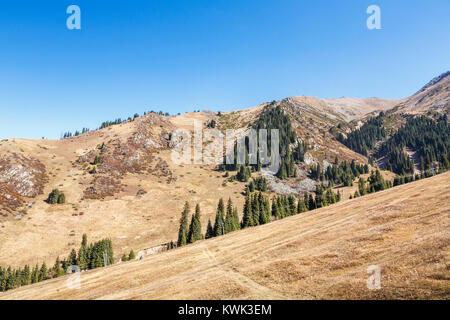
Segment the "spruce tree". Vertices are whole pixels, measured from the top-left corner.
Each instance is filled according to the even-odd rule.
[[[47,267],[45,263],[44,261],[39,271],[38,281],[42,281],[47,279]]]
[[[77,258],[75,249],[72,249],[72,250],[68,258],[69,267],[71,265],[77,265]]]
[[[60,260],[59,256],[58,256],[53,267],[53,272],[55,277],[58,277],[64,274],[64,270],[62,269]]]
[[[279,214],[277,202],[277,197],[273,197],[275,198],[272,198],[272,207],[271,212],[272,216],[278,218],[279,216]]]
[[[250,196],[246,196],[245,202],[243,210],[243,216],[241,226],[243,228],[249,227],[254,225],[253,221],[252,210],[252,206],[250,198]]]
[[[236,207],[234,208],[233,209],[233,230],[239,230],[241,227],[239,220],[238,211]]]
[[[260,203],[259,203],[257,194],[254,194],[251,198],[251,205],[252,215],[253,225],[259,225],[260,221]]]
[[[131,261],[135,259],[135,254],[133,250],[131,249],[129,254],[128,256],[128,260]]]
[[[189,223],[189,228],[187,238],[187,243],[191,243],[195,242],[193,228],[194,228],[195,220],[195,215],[192,215],[190,225]]]
[[[64,193],[60,193],[58,197],[57,203],[60,204],[64,204],[66,200],[65,195]]]
[[[203,238],[202,234],[201,219],[200,206],[201,205],[197,204],[195,210],[195,217],[194,222],[195,222],[193,230],[194,238],[196,240],[202,240]]]
[[[214,237],[214,232],[211,222],[211,221],[209,218],[206,232],[205,237],[205,239],[208,239]]]
[[[219,201],[217,210],[216,215],[214,227],[214,236],[219,236],[224,234],[224,223],[225,209],[223,200],[222,197]]]
[[[179,247],[187,244],[188,226],[188,217],[190,209],[189,204],[186,200],[186,202],[181,216],[177,245]]]
[[[57,189],[53,189],[49,195],[47,201],[47,203],[51,204],[55,204],[58,203],[58,199],[60,195],[60,191]]]
[[[234,231],[233,214],[233,207],[232,202],[230,197],[227,203],[226,213],[225,222],[225,233],[228,233]]]
[[[26,285],[30,283],[31,283],[31,271],[29,265],[25,265],[23,272],[23,278],[22,285]]]

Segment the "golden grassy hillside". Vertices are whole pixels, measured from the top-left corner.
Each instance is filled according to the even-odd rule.
[[[81,289],[67,289],[66,284],[67,276],[24,287],[0,294],[0,299],[341,299],[450,299],[450,273],[448,264],[450,256],[450,197],[448,193],[450,172],[437,176],[295,216],[261,226],[244,230],[163,253],[138,261],[124,263],[81,273]],[[370,264],[381,267],[381,290],[368,290],[366,286],[367,268]]]
[[[127,122],[62,140],[32,140],[15,138],[0,141],[0,266],[22,267],[26,264],[40,264],[44,261],[52,266],[57,256],[65,257],[73,247],[78,249],[83,232],[87,234],[90,242],[107,237],[112,239],[117,258],[131,249],[137,251],[176,239],[180,213],[186,200],[194,207],[197,202],[201,205],[203,230],[205,230],[209,217],[213,219],[219,197],[231,198],[241,213],[244,199],[241,194],[245,189],[245,184],[236,181],[225,183],[227,179],[211,165],[175,165],[171,160],[171,149],[164,144],[175,129],[194,130],[194,121],[204,125],[210,120],[216,120],[220,129],[239,128],[237,135],[242,134],[248,125],[256,119],[266,104],[248,109],[223,113],[220,118],[213,112],[195,112],[170,117],[148,114]],[[312,105],[305,109],[296,106],[295,122],[299,136],[311,145],[310,154],[321,163],[327,158],[330,163],[337,154],[341,161],[354,159],[361,163],[366,163],[367,159],[335,141],[323,127],[330,119],[321,111],[321,117],[316,117],[310,112],[318,106]],[[59,205],[49,205],[44,201],[54,188],[64,191],[67,204]],[[96,156],[100,156],[102,160],[98,165],[93,164]],[[317,126],[312,128],[308,121],[313,121]],[[288,182],[296,185],[300,178]],[[97,173],[90,172],[95,166]]]
[[[223,184],[226,179],[210,165],[175,165],[171,160],[171,151],[167,149],[156,149],[151,151],[151,158],[148,162],[148,168],[138,172],[128,172],[120,177],[121,189],[112,195],[97,199],[85,198],[85,190],[93,185],[94,175],[88,173],[92,159],[77,163],[79,158],[96,151],[101,144],[105,142],[110,152],[129,147],[129,139],[145,124],[145,130],[156,131],[154,141],[157,141],[160,128],[182,128],[193,130],[194,119],[202,123],[209,119],[209,115],[204,113],[189,113],[184,115],[174,117],[144,116],[133,121],[90,132],[77,137],[61,140],[42,140],[10,139],[0,142],[0,158],[18,154],[35,159],[45,166],[47,178],[42,187],[43,192],[35,197],[24,197],[22,207],[11,213],[0,208],[0,265],[5,266],[22,267],[26,264],[40,264],[44,261],[52,266],[57,256],[66,256],[72,248],[78,248],[83,233],[88,234],[89,242],[108,237],[112,239],[117,258],[131,249],[135,251],[175,240],[177,236],[181,211],[186,200],[190,201],[193,212],[196,203],[200,204],[202,212],[202,224],[205,231],[209,217],[214,218],[219,197],[230,198],[241,209],[244,199],[241,194],[245,189],[245,184],[238,182]],[[66,194],[66,204],[58,205],[49,205],[44,201],[54,187],[62,191]],[[169,176],[176,178],[169,183],[163,169],[154,170],[159,163],[166,163]],[[134,157],[134,149],[125,149],[129,158]],[[12,214],[20,214],[22,219],[14,219]],[[96,174],[102,176],[112,176],[111,172],[104,174]],[[121,163],[112,163],[121,170]],[[138,194],[141,189],[147,193]]]

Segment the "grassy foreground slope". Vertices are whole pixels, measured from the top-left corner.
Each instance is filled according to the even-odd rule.
[[[66,284],[67,276],[35,284],[0,294],[0,299],[235,299],[326,299],[330,298],[409,299],[450,299],[450,272],[448,263],[450,259],[450,198],[449,191],[450,171],[437,176],[295,216],[261,226],[247,229],[150,257],[144,260],[125,263],[81,273],[81,289],[67,289]],[[381,290],[368,290],[366,286],[367,267],[371,265],[378,265],[381,269]]]

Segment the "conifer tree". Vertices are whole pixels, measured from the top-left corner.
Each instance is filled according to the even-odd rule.
[[[182,213],[180,221],[180,225],[178,237],[177,246],[179,247],[185,245],[186,245],[187,241],[188,229],[188,217],[190,209],[189,205],[190,204],[186,201],[183,212]]]
[[[289,214],[292,215],[296,214],[297,208],[296,202],[295,201],[295,197],[293,195],[289,195],[288,198],[288,200]]]
[[[53,267],[53,272],[55,277],[58,277],[64,274],[64,271],[61,266],[61,262],[59,256],[58,256]]]
[[[66,200],[65,195],[64,193],[60,193],[58,197],[57,203],[60,204],[64,204]]]
[[[25,265],[24,270],[23,268],[22,280],[21,285],[26,285],[30,283],[31,283],[31,271],[29,265]]]
[[[232,202],[230,197],[227,203],[226,213],[225,222],[225,233],[227,233],[231,232],[235,230],[233,220],[233,207]]]
[[[312,195],[313,194],[309,194],[308,205],[309,210],[313,210],[316,209],[316,203]]]
[[[233,230],[239,230],[241,227],[239,220],[239,217],[237,208],[235,208],[237,207],[233,208]]]
[[[131,249],[129,254],[128,256],[128,260],[131,261],[135,259],[135,254],[133,250],[134,249]]]
[[[305,204],[304,200],[300,199],[298,201],[297,209],[297,213],[302,213],[308,211],[308,210]]]
[[[202,234],[201,219],[200,206],[201,205],[197,204],[195,210],[195,217],[194,222],[195,222],[193,230],[194,237],[195,241],[204,239],[203,238]]]
[[[209,218],[207,228],[205,236],[205,239],[208,239],[213,237],[214,236],[214,232],[211,222],[211,221]]]
[[[58,203],[58,199],[60,195],[60,191],[57,189],[53,189],[49,195],[47,201],[50,204],[54,204]]]
[[[72,250],[68,258],[69,267],[71,265],[77,265],[77,258],[75,249],[72,249]]]
[[[279,212],[278,214],[277,198],[275,197],[273,198],[272,199],[272,205],[271,212],[272,216],[278,218],[279,216],[278,217]]]
[[[219,201],[217,210],[216,215],[214,227],[214,236],[219,236],[224,234],[224,226],[225,220],[224,222],[225,210],[224,203],[222,197]]]
[[[253,220],[252,211],[252,207],[251,200],[250,196],[246,196],[246,197],[243,210],[243,216],[241,226],[243,228],[249,227],[254,225]]]
[[[255,226],[260,224],[260,203],[259,203],[257,194],[253,194],[255,195],[251,196],[251,205],[252,215],[253,225],[255,225]]]
[[[47,279],[47,267],[45,263],[44,261],[39,271],[38,281],[42,281]]]
[[[189,228],[187,238],[187,243],[191,243],[195,242],[193,228],[194,228],[195,220],[195,215],[192,215],[190,225],[189,223]]]

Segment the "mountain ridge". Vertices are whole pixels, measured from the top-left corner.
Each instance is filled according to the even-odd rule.
[[[177,233],[179,214],[186,199],[201,204],[203,214],[201,223],[204,229],[210,219],[214,219],[218,194],[226,199],[231,198],[239,209],[243,207],[246,183],[234,180],[217,171],[215,165],[175,165],[171,160],[169,141],[170,132],[175,129],[185,129],[193,133],[195,120],[200,122],[205,130],[213,119],[220,130],[235,129],[242,135],[271,103],[264,103],[256,107],[218,114],[210,112],[193,112],[175,116],[168,116],[151,113],[97,130],[59,140],[6,139],[0,143],[0,264],[22,265],[44,260],[51,262],[56,256],[66,254],[85,232],[95,241],[110,235],[117,252],[159,245],[173,240]],[[308,146],[304,161],[297,164],[297,178],[278,181],[275,177],[270,196],[282,190],[307,190],[312,191],[321,181],[312,182],[309,177],[311,166],[316,165],[326,168],[338,157],[340,161],[368,164],[369,158],[350,149],[335,139],[334,130],[351,130],[365,122],[365,118],[384,110],[398,111],[398,101],[375,98],[348,98],[326,99],[299,96],[275,101],[272,107],[281,106],[288,115],[298,138]],[[50,205],[44,201],[55,187],[65,192],[67,204]],[[440,97],[449,95],[450,90],[442,84],[447,82],[446,78],[431,83],[422,93],[437,89]],[[337,190],[344,191],[346,199],[357,190],[354,186],[336,186]],[[394,174],[382,171],[383,176],[392,181]],[[354,128],[339,128],[340,124],[354,124]],[[427,113],[429,109],[425,107],[419,113]],[[104,159],[96,164],[96,157]],[[52,232],[47,231],[56,222]],[[18,242],[22,251],[16,251]],[[423,101],[429,99],[428,94]]]

